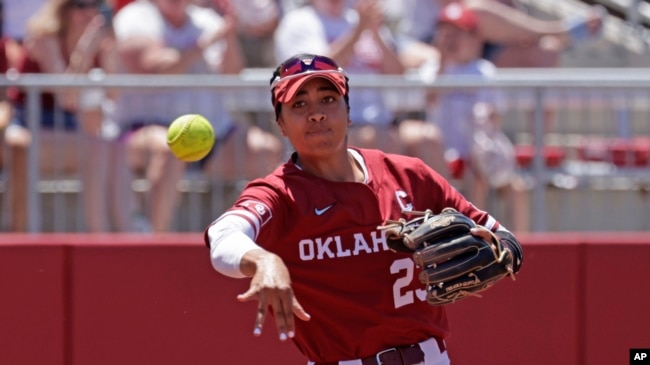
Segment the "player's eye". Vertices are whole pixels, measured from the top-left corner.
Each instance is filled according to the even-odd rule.
[[[305,101],[301,100],[297,100],[290,106],[293,108],[297,108],[304,107],[306,105]]]
[[[329,104],[335,102],[336,102],[337,98],[333,96],[329,95],[324,97],[323,96],[322,103]]]

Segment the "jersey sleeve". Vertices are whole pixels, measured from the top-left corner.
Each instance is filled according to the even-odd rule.
[[[268,237],[277,237],[282,231],[282,226],[287,223],[285,218],[287,210],[286,203],[284,203],[280,193],[275,189],[265,184],[252,182],[241,194],[233,206],[226,211],[220,218],[225,216],[234,215],[244,219],[250,224],[253,230],[253,240],[261,246],[260,242],[266,242]]]

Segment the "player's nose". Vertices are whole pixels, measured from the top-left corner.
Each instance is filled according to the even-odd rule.
[[[310,113],[308,119],[312,122],[320,122],[326,119],[326,114],[320,111],[314,111]]]

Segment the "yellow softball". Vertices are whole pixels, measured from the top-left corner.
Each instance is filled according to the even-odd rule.
[[[211,123],[203,116],[196,114],[189,114],[180,116],[174,120],[168,128],[167,139],[167,144],[174,155],[179,159],[183,161],[190,162],[197,161],[203,158],[210,152],[214,145],[215,141],[215,135]]]

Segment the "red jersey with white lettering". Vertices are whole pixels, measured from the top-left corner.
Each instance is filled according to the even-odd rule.
[[[246,187],[236,203],[225,215],[235,214],[248,220],[255,229],[255,243],[282,257],[290,272],[295,296],[312,318],[308,322],[296,320],[295,344],[310,361],[324,362],[363,358],[390,347],[417,343],[432,337],[443,338],[448,334],[449,328],[444,307],[432,307],[424,301],[425,292],[418,278],[418,271],[409,254],[392,252],[385,243],[385,235],[376,228],[388,219],[411,218],[401,211],[432,209],[436,214],[446,207],[453,207],[494,231],[499,225],[489,215],[473,206],[442,177],[418,159],[403,156],[386,154],[377,150],[355,149],[363,158],[367,171],[366,183],[329,181],[302,171],[290,160],[265,178],[253,181]]]

